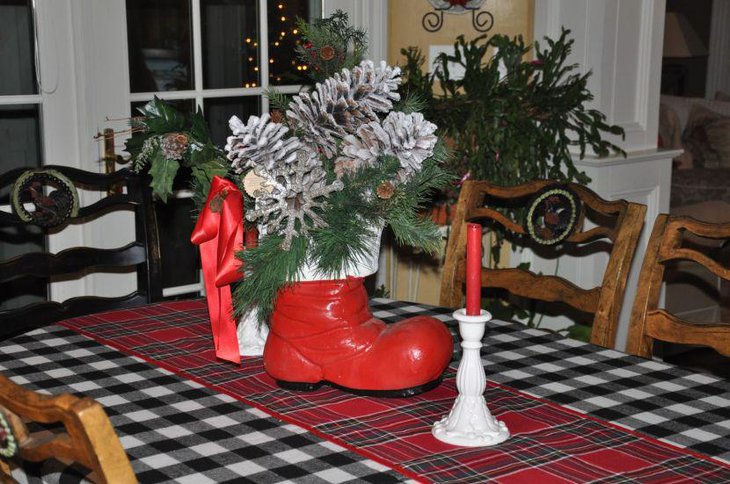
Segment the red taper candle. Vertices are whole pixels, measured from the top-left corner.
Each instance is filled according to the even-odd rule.
[[[482,267],[481,263],[482,255],[482,228],[480,224],[472,223],[467,223],[466,266],[466,315],[480,315],[481,309],[481,273]]]

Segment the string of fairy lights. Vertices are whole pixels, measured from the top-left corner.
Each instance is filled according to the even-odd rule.
[[[295,70],[303,75],[308,68],[307,64],[301,64],[295,53],[295,46],[300,44],[301,40],[297,36],[299,31],[296,25],[296,15],[289,14],[289,10],[297,10],[296,7],[292,9],[284,2],[269,5],[269,62],[269,82],[278,84],[292,79]],[[243,46],[247,62],[247,68],[248,72],[245,78],[254,80],[242,83],[244,88],[258,88],[259,71],[258,58],[258,39],[250,37],[245,37]],[[301,2],[305,7],[307,2]],[[276,32],[272,37],[271,32]]]

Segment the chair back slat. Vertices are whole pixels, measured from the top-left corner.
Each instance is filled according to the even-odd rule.
[[[582,232],[575,233],[566,239],[569,242],[580,244],[588,243],[602,239],[608,239],[614,241],[615,237],[615,231],[606,227],[602,227],[598,226]]]
[[[45,253],[30,253],[15,257],[0,265],[0,282],[23,276],[41,277],[45,278],[55,275],[63,274],[68,276],[91,270],[102,269],[108,267],[132,267],[146,262],[147,256],[145,247],[136,241],[118,249],[103,249],[83,247],[67,249],[57,254]]]
[[[149,295],[144,292],[137,291],[120,297],[84,296],[69,299],[63,302],[47,301],[38,302],[27,305],[12,311],[0,311],[0,327],[4,333],[11,334],[18,333],[29,328],[29,322],[33,322],[30,327],[41,327],[61,320],[98,312],[137,307],[146,304],[149,300]]]
[[[708,270],[717,276],[726,280],[730,280],[730,269],[723,267],[717,262],[704,254],[694,249],[683,248],[674,250],[670,255],[663,256],[658,260],[662,263],[668,262],[674,260],[692,261],[703,266]]]
[[[724,322],[710,323],[696,323],[683,319],[664,308],[660,307],[661,289],[669,264],[675,261],[688,261],[699,265],[719,278],[730,282],[730,268],[725,267],[702,251],[701,246],[697,244],[698,238],[709,239],[725,243],[730,242],[730,224],[715,224],[698,221],[690,217],[661,214],[656,219],[646,251],[639,279],[639,288],[632,310],[627,346],[628,353],[648,358],[653,356],[654,341],[662,341],[690,345],[698,345],[712,348],[724,355],[730,356],[730,324]],[[691,248],[684,244],[691,244]]]
[[[113,211],[134,209],[136,205],[140,203],[135,197],[125,194],[116,193],[108,196],[94,203],[84,207],[81,207],[77,216],[70,219],[71,221],[80,220],[87,221],[92,220]]]
[[[524,235],[526,232],[523,226],[518,224],[501,213],[488,207],[480,207],[478,208],[472,208],[468,210],[465,216],[465,220],[474,220],[484,218],[490,219],[498,223],[505,229],[513,233]]]
[[[483,287],[507,289],[513,295],[549,302],[563,302],[583,312],[595,313],[599,303],[600,288],[583,289],[560,277],[548,275],[539,275],[527,270],[516,268],[495,269],[483,268],[482,273]]]
[[[647,314],[646,336],[658,340],[674,343],[712,347],[723,355],[730,356],[730,325],[698,324],[687,322],[670,313],[663,309],[657,309]]]
[[[614,347],[619,316],[631,264],[643,224],[646,206],[621,200],[611,201],[604,200],[587,187],[573,183],[561,183],[551,180],[537,180],[514,187],[498,186],[486,181],[469,180],[462,186],[447,246],[442,279],[440,304],[451,307],[462,307],[465,278],[466,221],[486,222],[489,226],[500,225],[514,239],[527,240],[527,231],[521,223],[511,217],[513,210],[525,209],[534,197],[546,188],[559,185],[566,186],[579,197],[585,209],[578,215],[576,228],[560,245],[582,247],[605,241],[611,245],[609,260],[600,287],[583,289],[561,277],[541,275],[512,268],[485,269],[483,280],[486,287],[499,287],[514,295],[538,301],[562,302],[576,309],[593,315],[591,342],[606,347]],[[591,213],[593,226],[586,228],[586,211]],[[501,211],[499,207],[509,207]]]

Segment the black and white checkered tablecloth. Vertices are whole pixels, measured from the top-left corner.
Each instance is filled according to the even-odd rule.
[[[51,393],[69,392],[88,395],[104,405],[141,482],[351,482],[393,482],[405,479],[392,470],[309,433],[299,427],[281,422],[239,401],[59,327],[53,326],[0,343],[0,370],[15,382]],[[693,373],[659,362],[644,360],[514,324],[491,322],[486,336],[483,351],[487,379],[562,404],[575,410],[730,462],[730,383],[719,378]],[[381,299],[372,300],[374,315],[390,323],[414,314],[431,314],[455,328],[450,310]],[[45,465],[27,468],[32,480],[57,480],[62,471],[65,483],[82,478],[82,469],[48,461]],[[28,478],[18,474],[22,483]]]
[[[177,482],[201,484],[205,483],[352,482],[388,483],[406,480],[403,476],[382,465],[309,433],[300,427],[282,422],[229,396],[221,394],[178,376],[135,357],[131,357],[58,326],[52,326],[0,343],[0,372],[28,388],[55,394],[66,392],[91,396],[103,405],[130,459],[133,469],[141,483]],[[56,461],[47,461],[42,465],[27,465],[24,472],[18,470],[12,475],[20,482],[79,482],[87,472],[80,466],[68,466]]]

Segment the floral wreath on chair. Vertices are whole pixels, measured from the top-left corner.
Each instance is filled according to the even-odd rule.
[[[529,204],[526,219],[526,229],[531,239],[542,245],[557,245],[571,235],[576,228],[582,208],[581,200],[571,189],[564,185],[551,185],[540,190]]]
[[[51,169],[34,169],[23,172],[14,183],[11,193],[11,203],[14,211],[21,220],[46,228],[52,228],[64,224],[67,219],[78,215],[79,205],[79,197],[75,186],[72,181],[58,171]],[[25,204],[31,202],[35,208],[34,212],[27,210]],[[43,187],[51,187],[55,189],[46,194]]]
[[[0,457],[6,459],[10,459],[16,456],[18,452],[18,445],[11,425],[2,409],[0,409]]]

